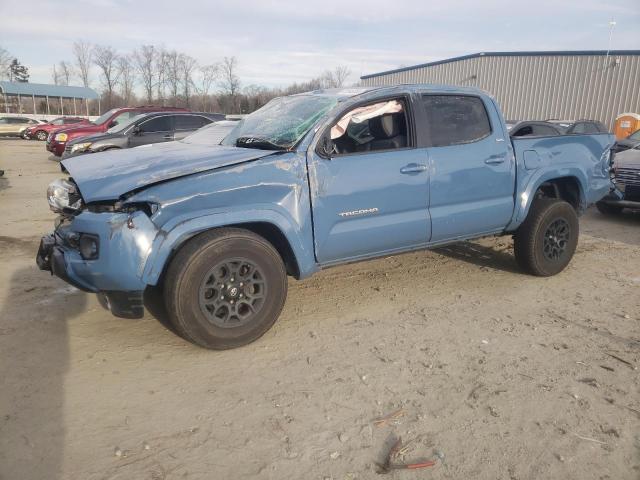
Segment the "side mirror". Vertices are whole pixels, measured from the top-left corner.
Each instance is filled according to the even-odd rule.
[[[132,133],[137,136],[141,134],[142,132],[142,128],[141,130],[140,126],[136,125],[132,130]]]
[[[320,156],[330,159],[334,151],[334,146],[333,142],[330,137],[329,132],[320,139],[317,145],[317,151]]]

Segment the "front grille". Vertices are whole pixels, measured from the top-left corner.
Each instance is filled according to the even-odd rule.
[[[615,179],[616,183],[622,184],[628,186],[640,186],[640,169],[622,168],[618,168],[615,172]]]

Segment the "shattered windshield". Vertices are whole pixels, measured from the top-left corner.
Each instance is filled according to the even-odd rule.
[[[338,103],[338,97],[314,95],[298,95],[286,97],[276,98],[260,109],[244,118],[229,134],[223,141],[223,145],[272,150],[286,150],[292,148],[326,112]]]

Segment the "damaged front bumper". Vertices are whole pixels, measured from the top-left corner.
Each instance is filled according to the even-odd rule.
[[[83,291],[96,293],[101,304],[117,316],[127,318],[140,318],[144,315],[143,300],[143,293],[147,285],[142,279],[145,264],[158,230],[144,212],[126,213],[98,213],[84,212],[70,220],[64,220],[58,225],[53,233],[42,237],[36,260],[40,269],[48,271],[70,284]],[[97,250],[95,258],[87,258],[81,251],[79,240],[84,234],[97,239]]]

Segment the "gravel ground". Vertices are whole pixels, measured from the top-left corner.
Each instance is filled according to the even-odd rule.
[[[84,294],[36,268],[34,258],[39,237],[52,229],[53,216],[45,201],[45,185],[62,174],[39,141],[0,140],[0,168],[7,170],[0,182],[0,361],[0,479],[27,479],[375,479],[375,464],[398,436],[402,438],[404,462],[437,458],[436,466],[414,471],[393,471],[387,479],[640,479],[640,311],[640,212],[610,218],[590,210],[581,220],[582,235],[576,256],[566,271],[546,280],[521,274],[514,263],[510,238],[495,238],[326,270],[306,282],[291,281],[288,303],[276,326],[256,343],[233,351],[211,352],[193,346],[174,336],[148,313],[142,320],[117,319],[102,309],[93,295]]]

